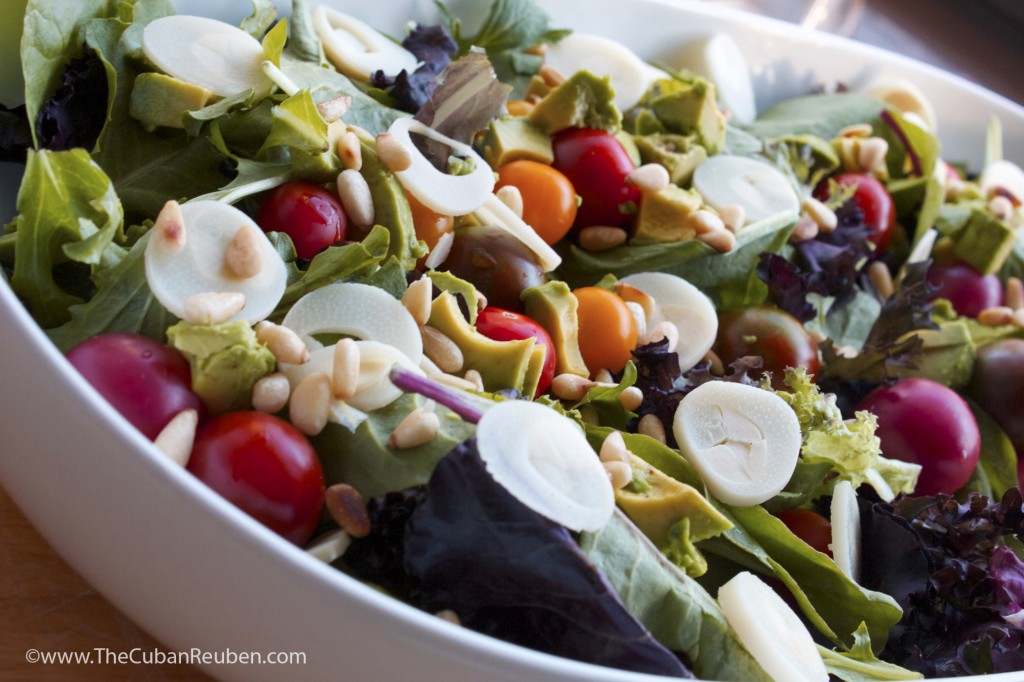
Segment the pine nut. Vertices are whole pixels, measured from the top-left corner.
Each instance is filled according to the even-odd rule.
[[[531,46],[523,50],[524,53],[536,56],[542,56],[546,55],[549,49],[549,44],[545,43],[541,43],[536,45]]]
[[[637,303],[641,308],[642,312],[645,317],[650,317],[654,315],[657,307],[656,301],[650,295],[638,288],[630,284],[622,282],[618,282],[615,286],[615,293],[627,303]]]
[[[834,231],[838,224],[838,219],[836,213],[819,200],[811,196],[807,196],[802,203],[802,207],[806,213],[818,226],[821,232],[829,233]]]
[[[678,328],[672,322],[664,321],[655,325],[649,332],[644,343],[648,344],[660,341],[665,338],[668,341],[667,352],[674,352],[678,344],[679,336]]]
[[[467,391],[474,391],[478,390],[477,386],[473,381],[465,379],[461,377],[442,372],[432,372],[427,375],[431,379],[449,387]]]
[[[309,360],[309,351],[299,336],[291,328],[265,321],[258,324],[255,328],[258,341],[267,347],[279,363],[294,364],[303,364]]]
[[[606,368],[602,368],[594,374],[594,381],[597,383],[614,384],[612,375],[610,371]]]
[[[243,294],[236,292],[205,292],[191,295],[184,301],[184,320],[192,324],[199,325],[216,325],[227,321],[236,314],[241,311],[245,304],[245,298]]]
[[[560,399],[570,401],[577,401],[581,400],[586,396],[587,392],[594,384],[589,378],[567,373],[563,373],[554,377],[551,384],[551,389],[553,394]]]
[[[474,385],[476,391],[483,392],[484,388],[482,376],[478,370],[474,369],[468,369],[463,378]]]
[[[535,104],[524,100],[521,99],[517,100],[511,100],[507,102],[507,108],[509,116],[518,117],[527,116],[535,108]]]
[[[330,412],[331,384],[330,378],[323,372],[308,375],[299,382],[292,394],[289,407],[289,418],[293,425],[308,436],[314,436],[320,433],[326,426]]]
[[[408,286],[401,299],[402,304],[410,313],[418,326],[422,326],[426,324],[430,316],[433,290],[433,284],[429,277],[422,277]]]
[[[632,468],[628,463],[622,462],[604,462],[603,466],[609,477],[612,486],[614,490],[620,490],[626,487],[632,481]]]
[[[249,279],[257,275],[262,269],[262,256],[261,243],[264,238],[257,227],[247,224],[238,229],[225,250],[224,257],[224,268],[229,275],[238,279]]]
[[[339,526],[351,536],[355,538],[361,538],[367,536],[372,530],[371,523],[366,506],[362,497],[356,489],[346,483],[339,483],[328,487],[325,491],[325,504],[331,516]]]
[[[1012,201],[1007,197],[1001,194],[997,194],[988,201],[988,209],[994,216],[1000,220],[1007,221],[1012,217],[1014,208]]]
[[[1024,308],[1024,284],[1021,279],[1014,277],[1007,278],[1004,297],[1005,305],[1016,311]]]
[[[435,613],[434,615],[442,620],[446,621],[455,625],[461,626],[461,621],[456,612],[450,609],[444,609]]]
[[[687,226],[694,230],[698,237],[704,234],[716,231],[726,231],[725,225],[722,219],[717,215],[705,209],[702,209],[689,213],[686,218]]]
[[[666,443],[666,433],[664,425],[656,415],[652,414],[647,414],[640,419],[637,426],[638,433],[654,439],[661,443]]]
[[[867,138],[872,135],[873,129],[870,124],[862,123],[858,123],[845,127],[839,131],[839,137],[846,138]]]
[[[719,216],[725,226],[730,232],[737,233],[741,231],[746,221],[746,215],[744,207],[738,203],[725,207],[719,212]]]
[[[1005,306],[995,306],[984,309],[980,311],[977,318],[980,323],[986,326],[1000,326],[1012,324],[1015,312],[1012,308]]]
[[[1024,309],[1019,309],[1014,311],[1011,320],[1012,324],[1018,327],[1024,327]]]
[[[432,440],[438,433],[440,426],[439,419],[434,411],[427,412],[420,408],[416,408],[400,421],[388,440],[388,447],[394,449],[406,449],[422,445]]]
[[[360,352],[359,347],[353,339],[345,338],[336,342],[333,355],[333,366],[331,378],[332,397],[342,400],[350,400],[356,392],[360,375]]]
[[[600,460],[605,463],[612,462],[619,462],[628,463],[630,460],[629,453],[624,441],[621,431],[613,430],[606,437],[602,443],[599,454]]]
[[[620,405],[627,411],[634,412],[639,408],[643,401],[644,396],[642,391],[638,388],[634,386],[629,386],[620,393],[619,398]]]
[[[352,101],[351,96],[343,95],[318,103],[316,107],[321,116],[328,124],[341,119],[344,114],[350,109]]]
[[[857,152],[857,162],[862,172],[871,173],[885,168],[885,159],[888,152],[888,143],[885,139],[878,137],[871,137],[859,141]]]
[[[462,351],[454,341],[437,329],[428,325],[424,325],[420,329],[423,340],[423,353],[445,373],[455,373],[461,371],[464,364],[464,359]]]
[[[716,230],[697,235],[698,240],[705,243],[712,248],[721,253],[727,253],[731,251],[735,248],[736,240],[735,234],[723,228],[724,229]]]
[[[477,303],[477,310],[480,311],[488,307],[488,301],[486,296],[480,290],[475,290],[475,295]]]
[[[358,172],[361,168],[363,163],[361,142],[358,136],[350,130],[346,130],[339,138],[336,144],[336,153],[345,165],[346,169]]]
[[[625,230],[615,227],[595,225],[583,228],[578,235],[578,240],[580,247],[587,251],[598,252],[612,249],[625,243],[628,236]]]
[[[566,77],[557,69],[551,65],[545,64],[540,69],[538,74],[550,88],[554,88],[560,85],[566,81]]]
[[[497,190],[495,194],[505,205],[515,213],[517,217],[522,218],[524,207],[523,199],[520,189],[514,185],[505,185]]]
[[[339,173],[336,182],[339,199],[348,218],[357,226],[372,226],[375,221],[375,212],[371,190],[366,180],[358,170],[350,168]]]
[[[340,529],[323,534],[315,539],[305,548],[308,554],[327,564],[331,564],[339,558],[344,555],[351,543],[351,538],[348,533]]]
[[[725,373],[725,366],[719,355],[712,350],[709,350],[702,360],[709,362],[709,371],[716,376],[723,376]]]
[[[425,266],[429,269],[436,269],[445,261],[450,253],[454,240],[454,232],[445,232],[439,239],[424,261]]]
[[[198,415],[196,409],[185,409],[180,412],[169,421],[154,440],[154,445],[176,463],[184,467],[189,461],[195,437],[198,420]]]
[[[837,351],[838,354],[846,358],[856,358],[860,353],[859,349],[852,345],[843,345],[838,348]]]
[[[186,243],[186,230],[180,205],[175,199],[166,202],[157,216],[153,229],[154,234],[152,238],[158,240],[161,249],[166,253],[171,254],[176,253],[182,249]]]
[[[790,243],[797,243],[814,239],[818,234],[820,229],[816,222],[808,216],[801,216],[789,237]]]
[[[888,300],[894,294],[894,285],[891,273],[887,265],[880,261],[874,261],[868,268],[868,276],[870,281],[879,297],[883,302]]]
[[[401,142],[389,133],[382,133],[376,137],[375,146],[381,162],[387,169],[395,173],[407,170],[412,165],[412,155],[409,149]]]
[[[373,143],[375,140],[375,136],[365,129],[357,125],[351,124],[346,125],[347,130],[353,132],[360,140]]]
[[[636,325],[637,333],[637,338],[645,338],[647,334],[647,318],[640,304],[628,300],[625,304],[633,317]]]
[[[643,192],[657,192],[662,190],[669,186],[671,179],[667,169],[659,163],[648,163],[640,166],[628,174],[625,179],[627,183],[632,184]]]
[[[290,394],[290,385],[288,379],[283,373],[275,372],[259,379],[253,386],[252,399],[252,405],[255,410],[273,415],[283,409],[288,402]]]

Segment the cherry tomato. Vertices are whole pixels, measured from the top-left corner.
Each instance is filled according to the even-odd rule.
[[[271,191],[261,204],[257,219],[259,226],[266,232],[284,232],[291,238],[300,259],[309,260],[322,250],[347,238],[348,220],[343,208],[336,196],[321,186],[305,182],[291,182],[280,186]]]
[[[1012,442],[1021,462],[1024,462],[1024,339],[1011,338],[998,341],[982,346],[978,349],[972,377],[966,393],[993,418],[1006,433]]]
[[[454,230],[454,217],[437,213],[426,207],[411,194],[406,192],[413,218],[414,227],[417,238],[425,242],[432,251],[442,236]]]
[[[536,398],[546,392],[554,376],[556,361],[555,347],[550,336],[542,326],[527,316],[492,306],[489,306],[480,311],[476,319],[476,330],[489,339],[500,341],[508,341],[532,338],[546,348],[545,358],[535,395]]]
[[[729,312],[720,316],[719,328],[715,346],[715,351],[726,365],[744,356],[756,355],[763,359],[763,370],[772,372],[772,385],[778,390],[785,390],[784,376],[786,367],[804,367],[811,376],[819,372],[818,350],[811,336],[796,318],[782,310],[771,307],[752,307]]]
[[[870,411],[878,417],[877,435],[881,441],[882,454],[887,457],[919,464],[923,467],[914,494],[931,495],[939,493],[952,494],[964,486],[975,469],[980,453],[980,435],[978,426],[966,402],[954,391],[936,382],[921,378],[909,378],[900,381],[891,387],[882,386],[874,390],[863,399],[857,409]]]
[[[831,178],[838,184],[844,187],[856,186],[852,198],[863,213],[865,225],[871,229],[869,238],[876,246],[879,252],[889,244],[895,230],[896,220],[896,213],[893,201],[886,187],[872,175],[857,173],[843,173]],[[817,186],[814,192],[816,198],[823,200],[828,199],[829,181],[827,180]]]
[[[530,160],[517,160],[502,166],[498,172],[499,178],[496,187],[513,186],[519,189],[523,199],[523,220],[532,227],[547,244],[553,245],[564,237],[572,226],[577,214],[576,191],[567,176],[550,166]]]
[[[518,312],[522,311],[521,292],[527,288],[545,283],[544,272],[535,253],[520,240],[501,228],[490,226],[470,226],[456,229],[450,253],[439,268],[470,282],[487,298],[488,302],[501,308]]]
[[[826,554],[831,557],[832,553],[829,547],[832,541],[831,524],[825,517],[813,511],[804,509],[795,508],[780,512],[777,516],[787,527],[790,531],[817,551]]]
[[[274,416],[258,412],[236,412],[219,416],[209,421],[198,430],[187,469],[222,496],[265,525],[293,543],[301,545],[309,539],[317,525],[324,499],[324,481],[321,466],[314,450],[304,435],[289,423]]]
[[[963,316],[975,318],[983,310],[987,308],[1002,305],[1003,299],[1003,289],[999,278],[994,274],[983,276],[972,267],[963,262],[932,266],[928,273],[928,281],[939,288],[935,297],[948,299],[957,313]]]
[[[86,340],[69,351],[66,357],[79,372],[114,408],[149,439],[155,439],[171,419],[185,409],[195,409],[202,419],[206,411],[200,399],[191,389],[191,371],[188,361],[176,349],[144,336],[132,334],[103,334]]]
[[[640,190],[626,182],[625,177],[636,168],[621,143],[613,136],[601,130],[572,128],[558,133],[553,139],[554,157],[553,166],[568,178],[581,200],[573,227],[578,229],[594,225],[625,227],[630,223],[632,215],[630,205],[634,210],[640,199]]]
[[[636,321],[623,300],[612,292],[598,287],[583,287],[572,292],[578,302],[579,342],[581,355],[592,375],[601,369],[617,372],[622,370],[631,357],[631,351],[636,348],[638,337]]]

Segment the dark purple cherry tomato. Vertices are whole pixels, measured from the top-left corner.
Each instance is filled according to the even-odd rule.
[[[975,469],[980,455],[980,434],[978,426],[966,402],[953,390],[936,382],[921,378],[907,378],[890,387],[882,386],[872,391],[862,400],[857,409],[870,411],[878,417],[877,436],[881,439],[882,456],[919,464],[923,467],[914,494],[931,495],[941,493],[952,494],[964,486]]]
[[[978,348],[972,379],[967,389],[968,395],[997,422],[1011,440],[1019,457],[1024,461],[1024,339],[1013,338],[1001,340]]]
[[[316,527],[324,500],[324,481],[321,466],[314,450],[305,436],[289,423],[271,415],[258,412],[235,412],[216,417],[199,428],[187,468],[198,478],[229,501],[271,529],[299,546],[308,540]]]
[[[276,188],[270,192],[261,205],[257,219],[259,226],[266,232],[282,232],[288,234],[294,244],[297,256],[301,259],[308,260],[327,247],[345,239],[347,234],[348,221],[342,205],[335,195],[320,186],[305,182],[290,182]]]
[[[476,330],[484,336],[495,341],[511,341],[532,338],[546,348],[545,358],[535,395],[539,396],[546,392],[553,378],[556,364],[556,352],[551,337],[541,325],[527,316],[492,306],[489,306],[480,311],[476,319]]]
[[[787,527],[792,533],[816,550],[831,557],[832,553],[829,547],[832,541],[832,531],[830,522],[822,515],[810,510],[795,508],[780,512],[776,515]]]
[[[521,292],[527,288],[545,283],[544,273],[535,254],[521,241],[503,229],[491,226],[470,226],[455,230],[450,253],[439,267],[472,283],[486,297],[489,304],[515,312],[521,312],[523,307],[520,297]]]
[[[66,357],[85,379],[123,416],[148,438],[154,439],[174,416],[186,409],[195,409],[201,417],[206,413],[201,400],[191,389],[191,373],[189,363],[176,349],[144,336],[132,334],[103,334],[84,341],[69,352]]]
[[[782,310],[772,307],[752,307],[729,312],[720,316],[718,335],[714,349],[723,362],[727,365],[742,357],[754,355],[761,357],[763,361],[762,370],[772,372],[772,386],[779,390],[785,390],[784,377],[786,367],[804,367],[809,375],[817,375],[820,365],[817,347],[808,332],[796,318]]]
[[[892,198],[885,186],[872,175],[857,173],[843,173],[831,178],[838,184],[844,187],[856,186],[852,199],[856,203],[863,213],[865,225],[871,230],[869,238],[876,246],[878,251],[884,250],[889,243],[895,230],[896,220],[896,212]],[[827,180],[818,185],[814,192],[815,197],[824,200],[828,198],[829,184]]]
[[[936,297],[948,299],[957,313],[967,317],[976,318],[981,311],[990,307],[1002,305],[1003,297],[1003,287],[996,274],[982,275],[969,265],[961,262],[933,266],[928,272],[928,281],[939,288]]]
[[[638,188],[625,182],[625,177],[636,168],[621,143],[612,135],[602,130],[592,129],[570,128],[559,133],[553,139],[554,157],[553,167],[567,177],[581,200],[573,225],[575,230],[594,225],[627,227],[642,194]]]

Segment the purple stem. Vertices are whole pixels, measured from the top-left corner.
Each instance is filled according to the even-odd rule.
[[[880,116],[881,118],[893,131],[906,151],[913,167],[915,174],[919,176],[923,176],[920,158],[910,142],[902,128],[888,109],[883,109]]]
[[[482,418],[485,409],[469,395],[396,365],[390,370],[389,378],[393,384],[404,391],[416,393],[445,406],[460,416],[463,420],[475,424]]]

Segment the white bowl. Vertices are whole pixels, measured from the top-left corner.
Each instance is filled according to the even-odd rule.
[[[22,510],[59,553],[115,605],[173,651],[304,652],[306,663],[287,667],[242,665],[207,668],[212,675],[225,679],[252,680],[342,678],[352,680],[646,680],[665,679],[585,665],[512,646],[457,627],[391,599],[304,554],[217,496],[187,473],[171,464],[96,394],[50,344],[5,283],[0,283],[0,364],[5,413],[0,423],[0,480]],[[607,35],[629,44],[644,57],[669,60],[682,42],[718,31],[729,31],[739,42],[754,70],[759,106],[806,92],[819,82],[841,80],[855,88],[878,76],[912,78],[934,102],[948,159],[980,164],[985,124],[992,113],[1002,118],[1007,158],[1024,160],[1024,108],[962,80],[885,51],[705,4],[649,0],[542,0],[556,25]],[[398,33],[406,16],[422,17],[434,10],[431,0],[390,0],[376,3],[337,2]],[[178,0],[181,10],[209,14],[211,3]],[[241,17],[250,5],[243,1],[226,10]],[[1020,673],[984,677],[988,681],[1019,679]],[[478,10],[481,2],[454,2]],[[4,193],[8,201],[15,190],[8,184]]]

